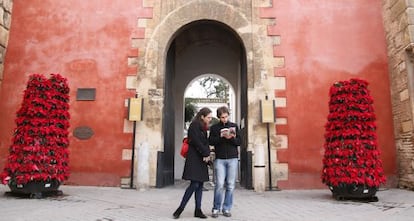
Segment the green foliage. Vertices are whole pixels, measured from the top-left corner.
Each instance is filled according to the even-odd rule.
[[[210,123],[210,125],[214,125],[218,123],[219,121],[219,119],[215,117],[212,117],[212,119]]]
[[[199,84],[205,89],[207,96],[207,98],[213,98],[211,97],[219,98],[228,99],[229,93],[229,85],[221,79],[220,78],[212,77],[204,77],[199,80]]]
[[[192,120],[196,113],[197,112],[195,104],[194,103],[193,104],[191,99],[185,99],[185,108],[184,121],[186,122],[190,122]]]

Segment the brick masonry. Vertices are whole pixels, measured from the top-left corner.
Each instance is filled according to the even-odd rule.
[[[4,61],[5,56],[8,42],[11,19],[12,12],[13,0],[0,0],[0,87],[2,82],[3,77]]]
[[[389,67],[394,125],[394,131],[398,157],[399,183],[399,187],[414,189],[414,157],[413,134],[413,111],[412,107],[414,103],[414,71],[414,49],[414,0],[397,0],[391,1],[387,0],[383,0],[384,22],[388,47]]]

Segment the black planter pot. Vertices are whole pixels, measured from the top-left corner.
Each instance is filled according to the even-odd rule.
[[[356,200],[363,201],[376,202],[379,200],[378,199],[375,195],[377,191],[377,187],[367,187],[363,185],[347,184],[341,184],[338,186],[329,186],[334,198],[337,200]]]
[[[9,184],[9,188],[10,188],[12,194],[17,195],[28,196],[31,198],[41,198],[45,196],[52,195],[60,195],[63,193],[57,189],[60,187],[60,182],[56,180],[52,180],[50,181],[32,181],[25,184]]]

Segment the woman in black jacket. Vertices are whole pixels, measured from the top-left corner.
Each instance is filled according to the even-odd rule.
[[[180,205],[173,214],[175,219],[179,218],[186,205],[194,192],[195,194],[195,208],[194,217],[207,218],[201,210],[202,191],[204,182],[209,180],[208,169],[208,163],[210,160],[210,151],[207,133],[208,126],[212,118],[212,112],[209,108],[203,107],[197,114],[191,123],[188,130],[189,147],[186,159],[182,178],[185,180],[191,180],[190,185],[186,189],[181,201]]]

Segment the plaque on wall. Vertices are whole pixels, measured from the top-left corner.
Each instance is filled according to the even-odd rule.
[[[81,101],[91,101],[95,100],[96,94],[96,88],[79,88],[77,89],[76,100]]]
[[[92,137],[94,134],[93,130],[89,127],[85,126],[82,126],[75,128],[73,132],[74,137],[75,137],[81,140],[86,140]]]
[[[143,113],[142,115],[143,103],[143,98],[129,98],[128,101],[128,115],[127,119],[130,121],[142,121]]]
[[[273,123],[275,120],[275,101],[273,100],[261,100],[260,103],[261,115],[261,119],[262,123]]]

